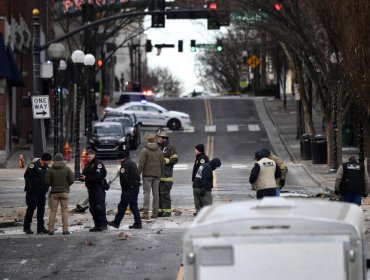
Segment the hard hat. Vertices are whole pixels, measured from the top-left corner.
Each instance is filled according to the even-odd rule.
[[[164,138],[168,138],[168,135],[166,131],[162,130],[161,130],[157,136],[160,137]]]

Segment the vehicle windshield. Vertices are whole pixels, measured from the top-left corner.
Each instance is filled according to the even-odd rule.
[[[102,126],[98,126],[94,127],[94,134],[98,135],[109,136],[118,136],[124,134],[123,131],[123,129],[121,125],[100,125]]]
[[[117,119],[108,119],[107,117],[106,121],[115,121],[120,122],[123,127],[129,127],[133,126],[130,120],[128,119],[123,118]]]

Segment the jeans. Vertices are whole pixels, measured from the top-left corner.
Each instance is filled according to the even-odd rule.
[[[118,225],[119,225],[124,217],[127,207],[129,206],[134,216],[135,223],[136,225],[140,225],[142,224],[138,207],[138,203],[137,203],[139,191],[139,187],[134,187],[132,188],[126,188],[122,190],[121,199],[119,204],[118,205],[118,211],[113,222]]]
[[[348,193],[344,195],[343,196],[343,201],[350,203],[353,203],[358,205],[359,207],[361,204],[361,194],[355,193]]]
[[[143,177],[143,187],[144,201],[143,206],[145,215],[146,214],[148,214],[150,205],[150,197],[151,191],[153,196],[152,209],[152,213],[153,215],[157,215],[159,206],[159,183],[160,179],[157,177]]]
[[[265,189],[257,190],[257,199],[262,199],[264,197],[268,196],[277,197],[275,196],[280,196],[280,192],[278,192],[276,188],[267,188],[269,189]]]
[[[59,204],[60,202],[61,208],[63,230],[64,231],[68,231],[68,210],[69,194],[67,193],[52,193],[50,199],[50,204],[49,202],[50,207],[49,222],[49,230],[50,232],[54,232],[54,228],[57,210]]]

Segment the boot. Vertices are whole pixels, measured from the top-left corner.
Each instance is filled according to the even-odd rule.
[[[171,215],[171,213],[169,212],[164,212],[162,215],[162,217],[170,217]]]
[[[149,214],[147,213],[143,213],[141,217],[141,219],[148,220],[149,220]]]
[[[129,229],[142,229],[142,225],[140,224],[134,224],[130,226],[129,225]]]

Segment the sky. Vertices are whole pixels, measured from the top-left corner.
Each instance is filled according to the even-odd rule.
[[[194,90],[199,91],[204,90],[197,78],[196,68],[195,66],[196,60],[195,56],[200,51],[194,52],[190,51],[190,40],[196,40],[196,44],[208,44],[215,43],[216,38],[220,31],[216,30],[207,30],[207,21],[205,20],[166,20],[165,28],[151,28],[146,31],[147,39],[151,40],[152,45],[165,43],[166,44],[175,44],[175,48],[163,48],[159,57],[157,54],[157,49],[154,47],[152,52],[147,54],[147,59],[149,68],[152,69],[156,67],[167,67],[173,75],[181,81],[184,93],[188,93]],[[183,40],[183,53],[178,52],[178,40]],[[151,21],[150,17],[146,17],[145,25],[150,27]]]

